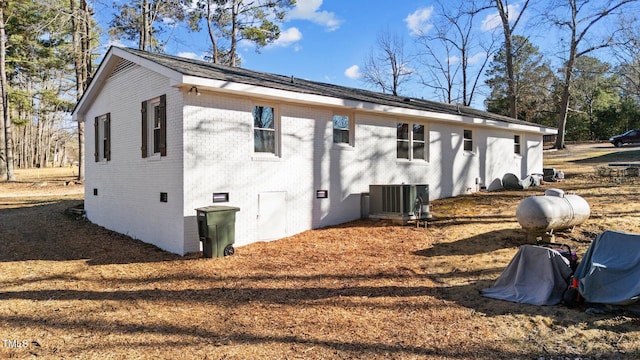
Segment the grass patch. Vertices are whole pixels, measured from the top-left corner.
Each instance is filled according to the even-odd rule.
[[[640,162],[640,150],[632,150],[634,151],[614,152],[609,152],[611,153],[592,155],[588,154],[588,156],[580,159],[573,160],[574,163],[579,164],[597,164],[612,163],[635,162]]]

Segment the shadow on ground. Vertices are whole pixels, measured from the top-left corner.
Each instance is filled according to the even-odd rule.
[[[631,150],[627,151],[615,152],[612,153],[575,160],[571,161],[572,163],[581,164],[613,163],[619,163],[627,161],[630,162],[635,162],[640,161],[640,150]]]
[[[156,247],[106,229],[81,219],[67,212],[68,208],[77,207],[83,201],[75,200],[52,201],[46,200],[30,199],[26,201],[13,202],[9,205],[18,207],[0,209],[0,239],[2,239],[2,251],[0,255],[0,261],[50,260],[59,261],[84,259],[91,265],[136,263],[141,262],[173,261],[187,258],[165,252]]]

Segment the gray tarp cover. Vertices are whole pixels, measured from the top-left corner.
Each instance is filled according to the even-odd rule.
[[[579,291],[586,302],[616,305],[628,305],[637,301],[640,297],[640,234],[632,234],[613,231],[605,231],[597,236],[584,256],[574,275],[579,281]]]
[[[555,305],[561,302],[563,294],[568,286],[568,280],[572,272],[567,260],[557,251],[546,247],[531,245],[522,245],[519,250],[492,287],[481,290],[481,294],[487,297],[521,303],[536,305]]]

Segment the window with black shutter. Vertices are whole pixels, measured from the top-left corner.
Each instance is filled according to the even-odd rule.
[[[148,156],[147,145],[148,140],[147,131],[148,126],[147,123],[148,123],[147,118],[147,101],[143,101],[142,103],[141,110],[141,133],[142,137],[141,142],[142,143],[141,147],[142,157],[145,158]]]
[[[143,158],[151,156],[167,156],[166,133],[166,94],[157,98],[142,102],[141,117],[142,115],[142,144],[141,149]]]
[[[111,159],[111,145],[110,126],[111,122],[110,121],[110,113],[107,113],[104,120],[103,125],[104,133],[103,142],[104,158],[108,161],[112,160]]]
[[[167,155],[166,140],[166,95],[162,95],[160,98],[159,109],[159,115],[158,113],[159,121],[159,125],[160,129],[159,134],[157,140],[153,140],[158,143],[157,147],[162,157]]]
[[[94,118],[94,156],[95,162],[99,162],[100,160],[100,124],[99,117]]]
[[[111,157],[110,120],[110,113],[109,113],[99,116],[94,119],[94,154],[95,162],[106,161],[110,161]]]

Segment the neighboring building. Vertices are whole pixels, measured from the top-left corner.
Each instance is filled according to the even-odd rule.
[[[542,173],[543,135],[556,134],[554,129],[464,107],[337,86],[130,49],[112,47],[105,56],[93,80],[72,114],[75,121],[86,121],[85,208],[88,219],[97,224],[178,254],[200,251],[195,209],[214,204],[214,196],[219,204],[240,207],[236,217],[236,245],[276,239],[311,229],[350,221],[361,217],[361,194],[368,192],[370,184],[428,184],[431,200],[474,192],[499,180],[507,172],[523,177],[531,173]],[[327,197],[318,199],[318,190]]]

